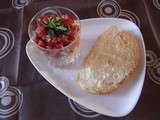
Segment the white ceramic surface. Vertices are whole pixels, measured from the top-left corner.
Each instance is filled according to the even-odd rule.
[[[132,76],[132,80],[127,80],[129,81],[124,82],[122,86],[111,94],[102,95],[98,95],[87,93],[87,92],[80,89],[79,84],[78,86],[74,79],[77,69],[73,67],[71,68],[67,68],[63,69],[57,68],[48,64],[48,60],[45,54],[35,47],[31,41],[28,42],[26,46],[26,51],[28,56],[30,60],[34,66],[42,75],[46,80],[65,95],[80,104],[92,110],[105,115],[116,117],[120,117],[124,116],[128,114],[132,111],[136,104],[140,96],[142,89],[144,81],[145,73],[146,66],[145,49],[143,38],[141,33],[138,27],[133,23],[127,20],[115,18],[92,18],[94,19],[89,19],[81,20],[81,47],[80,45],[81,50],[80,61],[82,61],[84,57],[87,53],[93,44],[97,36],[101,33],[107,28],[112,25],[117,25],[120,30],[126,30],[132,32],[139,42],[141,55],[140,64],[138,68],[136,73]]]

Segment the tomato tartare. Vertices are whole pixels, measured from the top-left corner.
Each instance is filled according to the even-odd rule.
[[[65,14],[66,15],[58,16],[54,16],[56,15],[50,16],[37,16],[35,24],[33,26],[35,32],[35,36],[34,40],[38,46],[43,47],[41,48],[52,49],[59,49],[67,46],[71,43],[76,39],[77,34],[79,34],[80,28],[80,26],[78,22],[70,17],[69,15]]]

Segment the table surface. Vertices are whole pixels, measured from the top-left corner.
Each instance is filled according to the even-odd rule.
[[[159,120],[160,118],[160,51],[159,53],[160,47],[160,0],[1,0],[0,5],[0,120],[91,120]],[[57,90],[44,79],[36,70],[30,62],[26,55],[25,48],[26,43],[29,39],[27,31],[28,29],[28,24],[30,20],[36,12],[45,7],[58,5],[67,7],[75,11],[80,18],[81,19],[100,17],[109,17],[122,18],[127,19],[137,24],[143,34],[144,40],[146,46],[147,58],[147,67],[145,80],[143,89],[139,100],[136,106],[132,112],[128,115],[124,117],[118,118],[114,118],[102,115],[86,108],[69,99]]]

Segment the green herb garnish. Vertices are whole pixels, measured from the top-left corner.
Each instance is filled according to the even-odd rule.
[[[57,35],[59,35],[65,33],[69,28],[69,26],[67,25],[65,25],[61,23],[55,19],[51,17],[49,18],[48,19],[43,21],[43,23],[48,29],[48,35],[52,37],[52,36]]]
[[[48,32],[47,32],[49,36],[54,36],[55,34],[54,30],[52,29],[48,29]]]

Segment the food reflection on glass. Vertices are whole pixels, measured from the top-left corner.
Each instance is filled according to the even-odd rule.
[[[79,18],[70,9],[61,7],[49,7],[44,9],[34,16],[29,26],[29,35],[32,40],[36,45],[38,48],[54,58],[58,58],[57,61],[66,62],[73,62],[75,58],[73,58],[78,50],[79,48],[80,31],[80,27]]]

